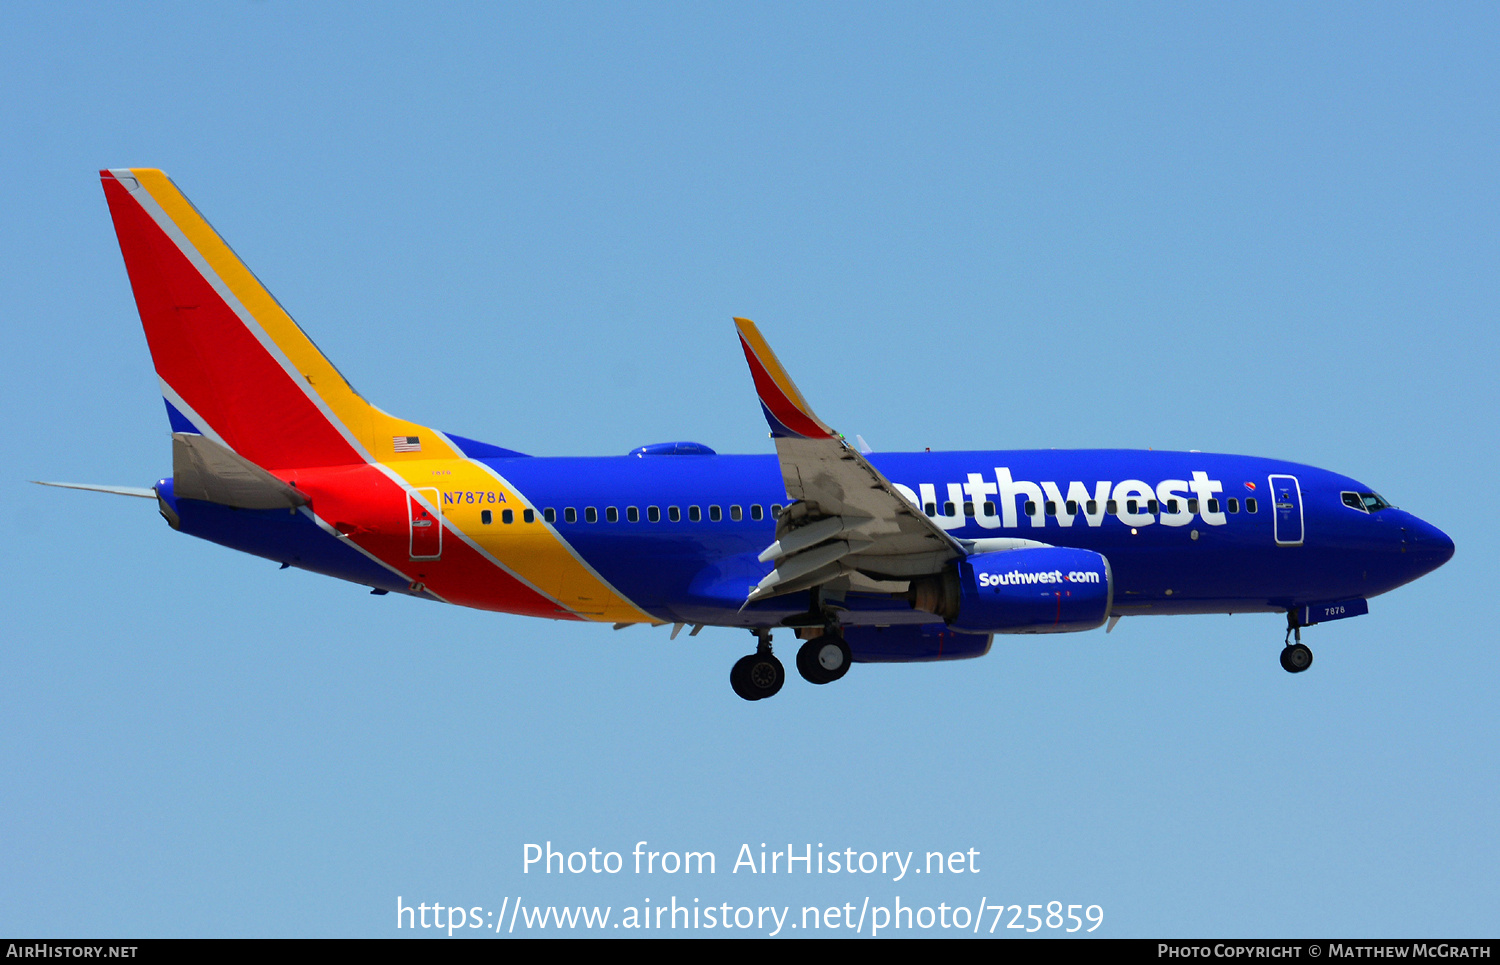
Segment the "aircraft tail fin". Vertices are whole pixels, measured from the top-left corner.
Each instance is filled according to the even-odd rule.
[[[166,175],[150,168],[101,170],[101,178],[174,432],[203,435],[264,470],[274,470],[380,461],[452,457],[456,451],[439,433],[383,413],[360,396]]]

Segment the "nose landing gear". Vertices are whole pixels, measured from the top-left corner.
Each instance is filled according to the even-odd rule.
[[[1294,611],[1288,613],[1288,627],[1285,646],[1280,655],[1280,663],[1283,669],[1290,673],[1300,673],[1308,669],[1313,661],[1313,655],[1310,649],[1300,641],[1300,627],[1296,621],[1296,615]],[[1295,633],[1295,643],[1291,642]]]
[[[1290,673],[1301,673],[1310,667],[1313,659],[1311,649],[1300,643],[1285,647],[1280,656],[1280,662],[1283,669]]]

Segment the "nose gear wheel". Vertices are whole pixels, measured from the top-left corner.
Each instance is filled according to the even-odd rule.
[[[1309,647],[1299,643],[1285,647],[1280,656],[1280,662],[1283,669],[1290,673],[1300,673],[1308,669],[1312,664],[1313,656]]]

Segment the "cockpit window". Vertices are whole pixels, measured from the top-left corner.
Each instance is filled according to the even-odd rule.
[[[1341,497],[1344,505],[1362,512],[1372,513],[1392,506],[1382,496],[1372,492],[1359,493],[1351,492],[1342,492]]]

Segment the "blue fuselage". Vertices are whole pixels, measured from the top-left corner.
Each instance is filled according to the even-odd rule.
[[[1123,450],[872,453],[870,461],[959,542],[1006,538],[1091,550],[1108,558],[1114,580],[1114,615],[1290,611],[1306,605],[1374,597],[1435,569],[1453,554],[1453,542],[1437,528],[1394,506],[1368,510],[1352,504],[1370,488],[1348,477],[1304,465],[1244,456]],[[745,595],[772,567],[756,557],[775,537],[775,513],[787,501],[775,456],[654,455],[593,458],[504,457],[481,460],[525,497],[586,564],[637,606],[663,621],[743,626],[768,625],[808,608],[808,593],[793,593],[744,607]],[[242,550],[367,585],[400,591],[411,589],[300,514],[236,510],[172,496],[169,479],[161,488],[183,531]],[[896,595],[852,592],[834,601],[849,624],[924,623],[935,619]]]
[[[870,461],[959,542],[1006,538],[1091,550],[1109,559],[1114,583],[1113,613],[1122,615],[1289,611],[1305,605],[1374,597],[1427,573],[1452,556],[1453,542],[1437,528],[1398,508],[1363,509],[1350,504],[1370,489],[1351,478],[1304,465],[1244,456],[1124,450],[871,453]],[[744,626],[767,625],[808,608],[808,593],[795,593],[743,607],[747,593],[772,567],[756,557],[776,537],[774,513],[787,501],[775,456],[676,455],[561,458],[508,457],[481,460],[520,492],[590,567],[643,610],[664,621]],[[403,591],[405,585],[299,515],[236,510],[172,496],[168,480],[162,493],[178,515],[182,530],[235,548],[368,585]],[[923,623],[935,619],[896,596],[855,592],[835,601],[850,624]]]
[[[1372,511],[1352,504],[1370,489],[1351,478],[1304,465],[1244,456],[1127,450],[871,453],[870,462],[961,544],[1001,538],[1091,550],[1109,559],[1115,615],[1292,611],[1301,606],[1374,597],[1427,573],[1451,557],[1454,543],[1441,531],[1404,510],[1382,506]],[[775,456],[654,455],[568,458],[503,457],[480,460],[515,488],[589,567],[642,610],[663,621],[738,626],[772,625],[809,607],[808,593],[794,593],[744,606],[747,592],[772,569],[756,557],[775,537],[775,514],[787,500]],[[183,531],[241,550],[367,585],[408,593],[413,589],[300,514],[238,510],[172,496],[170,479],[160,489]],[[847,624],[883,625],[932,622],[933,614],[914,610],[899,594],[850,592],[833,601]]]

